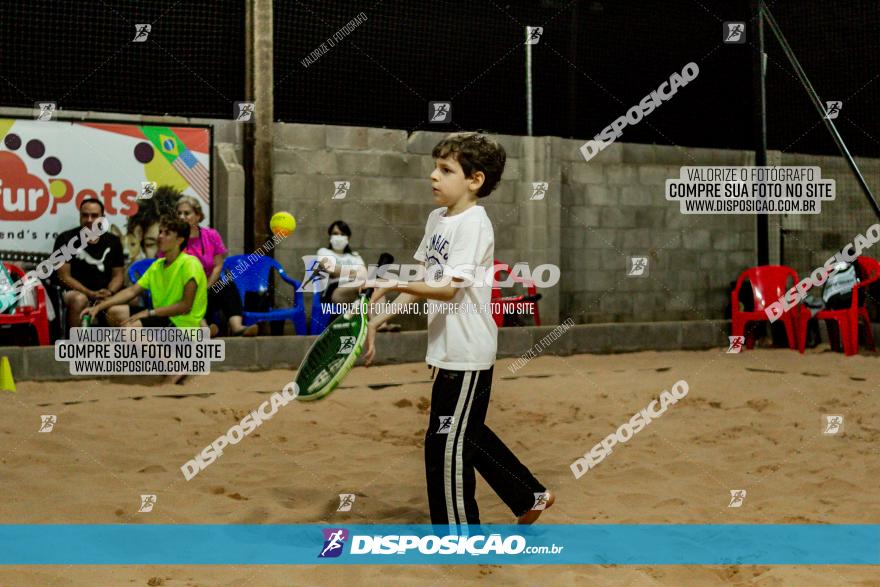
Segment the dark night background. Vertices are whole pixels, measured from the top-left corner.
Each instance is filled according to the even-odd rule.
[[[626,128],[622,140],[629,142],[754,149],[753,55],[755,50],[753,21],[748,0],[668,0],[661,2],[626,0],[424,2],[393,0],[378,1],[278,0],[275,4],[275,118],[282,121],[427,129],[427,101],[452,99],[454,126],[525,135],[523,26],[544,26],[544,36],[533,48],[535,134],[589,139],[689,61],[699,64],[700,76],[638,125]],[[231,118],[232,102],[244,99],[244,3],[240,1],[176,0],[158,2],[82,0],[75,2],[3,2],[0,6],[0,105],[31,107],[35,101],[54,100],[63,109]],[[880,156],[880,4],[875,0],[780,0],[768,3],[822,99],[844,100],[837,125],[855,155]],[[793,152],[837,153],[776,41],[767,30],[769,148]],[[300,61],[361,11],[369,19],[307,69]],[[749,21],[747,44],[722,45],[722,20]],[[154,23],[147,43],[132,43],[136,23]]]

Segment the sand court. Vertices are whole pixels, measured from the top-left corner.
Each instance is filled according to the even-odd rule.
[[[557,496],[556,505],[540,518],[544,524],[868,524],[880,521],[875,481],[880,475],[880,400],[876,358],[814,351],[804,357],[788,350],[761,350],[732,355],[719,350],[691,352],[645,352],[615,355],[540,356],[512,373],[507,359],[497,363],[487,423]],[[428,524],[422,453],[432,382],[422,363],[354,369],[341,387],[322,402],[288,404],[187,482],[179,467],[294,378],[292,371],[226,372],[191,378],[184,386],[149,386],[117,381],[20,382],[18,394],[4,394],[0,422],[2,462],[0,517],[6,524],[208,524]],[[437,585],[452,580],[475,584],[489,576],[504,583],[674,585],[746,584],[880,584],[877,568],[846,566],[746,566],[738,567],[630,566],[394,566],[390,567],[154,566],[0,567],[0,585],[152,584],[157,585],[302,585],[342,580],[359,584]],[[577,480],[569,465],[680,379],[688,382],[689,393]],[[510,524],[511,513],[478,475],[477,494],[483,524]],[[822,434],[823,414],[844,415],[842,433]],[[337,512],[342,492],[356,495],[351,511]],[[138,512],[142,494],[157,495],[152,512]],[[729,508],[731,489],[747,491],[741,507]],[[41,415],[56,415],[53,431],[40,434]]]

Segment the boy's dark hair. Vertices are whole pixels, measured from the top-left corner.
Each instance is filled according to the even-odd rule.
[[[181,191],[174,187],[169,185],[163,185],[157,187],[152,198],[144,200],[137,200],[138,206],[138,211],[127,219],[127,231],[132,232],[134,226],[140,226],[145,232],[149,226],[159,221],[164,216],[176,216],[176,208],[178,199],[183,195]]]
[[[480,132],[459,132],[450,134],[434,147],[431,155],[435,158],[444,158],[452,154],[461,166],[466,177],[471,178],[476,171],[484,172],[485,179],[483,184],[476,194],[478,198],[486,197],[495,189],[503,173],[506,161],[506,152],[501,144]]]
[[[163,216],[160,220],[160,229],[164,228],[170,232],[175,234],[179,237],[184,239],[180,249],[183,249],[188,241],[190,232],[190,226],[185,222],[174,216]]]

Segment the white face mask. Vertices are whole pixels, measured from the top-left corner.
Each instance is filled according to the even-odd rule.
[[[343,251],[348,244],[348,237],[344,235],[330,235],[330,242],[331,246],[334,251]]]

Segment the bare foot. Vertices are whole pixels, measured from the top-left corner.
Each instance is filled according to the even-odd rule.
[[[541,509],[531,509],[517,519],[517,524],[532,524],[537,521],[542,512],[551,507],[555,501],[555,495],[550,491],[546,489],[545,494],[546,499],[543,503],[539,502],[535,506]]]

